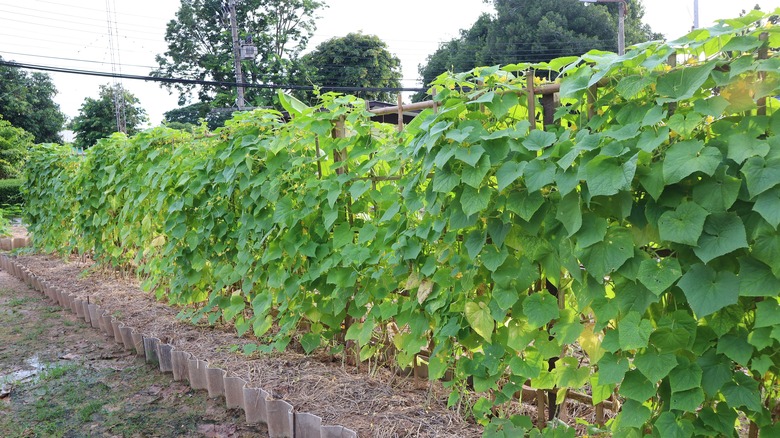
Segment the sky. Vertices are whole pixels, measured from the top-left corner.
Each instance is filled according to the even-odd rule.
[[[163,53],[167,48],[164,37],[166,23],[173,18],[181,2],[174,0],[0,0],[0,55],[3,59],[32,64],[141,75],[147,75],[156,66],[155,55]],[[492,6],[481,0],[396,0],[392,2],[380,2],[373,0],[322,0],[329,6],[317,13],[317,29],[308,46],[308,51],[327,39],[360,31],[378,36],[387,43],[389,50],[401,59],[404,87],[420,87],[418,67],[441,43],[458,36],[460,29],[468,29],[482,13],[492,13]],[[690,31],[693,23],[693,0],[644,0],[645,10],[644,21],[654,29],[672,40]],[[85,97],[97,97],[99,85],[109,83],[112,79],[59,73],[50,73],[59,92],[54,98],[69,119],[76,116]],[[164,112],[177,107],[177,97],[155,83],[124,79],[123,86],[138,97],[149,116],[149,123],[154,126],[161,122]],[[780,0],[699,0],[700,25],[705,28],[717,19],[736,17],[744,9],[748,10],[758,3],[765,12],[780,6]]]

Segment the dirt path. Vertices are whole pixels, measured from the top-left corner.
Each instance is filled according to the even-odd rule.
[[[6,273],[0,271],[0,436],[5,437],[74,437],[89,436],[112,437],[224,437],[267,436],[265,428],[246,425],[241,410],[226,410],[223,398],[208,399],[205,391],[193,391],[185,383],[173,381],[171,376],[162,374],[97,331]]]

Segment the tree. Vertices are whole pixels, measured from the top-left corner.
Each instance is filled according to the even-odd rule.
[[[15,127],[9,122],[0,117],[0,179],[16,178],[21,175],[21,169],[29,153],[29,149],[33,146],[34,136],[30,133],[19,127]]]
[[[446,70],[467,71],[477,66],[529,62],[542,62],[569,55],[579,55],[592,49],[617,51],[617,4],[586,4],[576,0],[492,0],[496,11],[494,15],[483,14],[470,29],[461,31],[460,37],[442,44],[436,52],[428,57],[427,63],[418,69],[426,85]],[[626,45],[662,38],[660,34],[653,33],[648,25],[640,22],[645,12],[640,0],[628,0],[628,13],[625,23]],[[423,99],[424,93],[417,93],[415,100]]]
[[[138,99],[131,93],[118,86],[100,85],[99,97],[95,99],[87,97],[82,104],[78,115],[72,121],[69,126],[76,134],[76,139],[74,143],[75,147],[87,148],[93,146],[99,139],[107,137],[117,131],[114,98],[118,89],[124,99],[125,115],[127,134],[132,135],[138,132],[141,124],[147,121],[145,110],[140,107]]]
[[[400,59],[388,51],[386,43],[376,36],[357,33],[351,33],[344,37],[333,38],[318,45],[313,51],[302,58],[302,63],[311,83],[320,86],[372,87],[400,87],[400,81],[402,74],[400,68]],[[388,101],[394,98],[394,94],[383,92],[364,92],[360,93],[350,93],[366,99],[372,99]]]
[[[227,22],[228,16],[222,0],[192,0],[183,2],[175,18],[168,23],[165,38],[168,44],[168,51],[156,57],[159,67],[151,72],[152,76],[185,78],[203,81],[235,82],[231,31]],[[284,82],[291,76],[294,65],[293,61],[304,47],[314,30],[314,13],[324,4],[316,0],[244,0],[236,4],[238,28],[241,38],[251,37],[259,52],[256,61],[242,61],[244,81],[250,83],[265,83]],[[179,94],[179,104],[183,105],[190,100],[191,93],[197,89],[198,101],[209,102],[222,95],[221,100],[235,102],[235,88],[227,86],[213,86],[190,84],[162,84],[171,91],[175,89]],[[245,100],[254,105],[268,105],[272,103],[273,90],[248,88]]]
[[[202,119],[206,121],[210,130],[214,130],[224,125],[224,123],[232,117],[233,111],[225,108],[214,108],[220,103],[214,101],[210,102],[199,102],[173,109],[164,113],[165,120],[167,126],[173,127],[185,125],[192,126],[196,126],[200,124]]]
[[[42,73],[35,73],[29,74],[19,68],[6,66],[0,66],[0,115],[12,125],[23,129],[33,135],[35,143],[55,143],[62,142],[59,132],[63,129],[65,118],[58,105],[52,99],[57,92],[49,75]],[[4,60],[0,56],[0,61]]]

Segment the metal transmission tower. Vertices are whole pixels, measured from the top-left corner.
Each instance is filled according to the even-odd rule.
[[[113,25],[112,22],[112,6],[110,0],[106,0],[106,13],[108,33],[109,48],[112,73],[116,76],[117,72],[121,75],[121,62],[119,56],[118,43],[118,32],[116,24],[115,9],[115,3],[113,9]],[[114,105],[117,129],[117,132],[127,133],[126,120],[126,114],[124,92],[121,80],[115,76],[113,81],[113,93]]]

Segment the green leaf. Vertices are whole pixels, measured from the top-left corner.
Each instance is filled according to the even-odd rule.
[[[734,375],[734,380],[723,385],[721,392],[724,396],[728,405],[738,408],[744,407],[753,412],[760,412],[762,408],[758,383],[750,377],[738,371]]]
[[[556,386],[560,388],[570,388],[577,389],[582,387],[587,383],[590,373],[590,368],[587,366],[580,367],[579,362],[575,357],[565,357],[556,362],[556,367],[553,371],[556,376]]]
[[[619,388],[619,394],[629,399],[643,402],[656,395],[657,390],[656,385],[648,380],[639,370],[635,369],[627,372]]]
[[[759,140],[753,136],[742,133],[738,133],[729,136],[724,139],[728,145],[728,149],[727,158],[734,160],[737,164],[741,164],[751,157],[764,157],[770,152],[770,146],[765,140]]]
[[[492,190],[488,187],[483,187],[476,189],[470,186],[465,186],[461,195],[460,201],[463,212],[466,216],[470,216],[479,212],[486,210],[489,204],[492,192]]]
[[[716,353],[714,348],[709,350],[696,361],[702,369],[702,387],[707,394],[712,398],[720,390],[725,383],[731,380],[731,362],[724,356]]]
[[[432,186],[435,192],[444,193],[449,193],[461,182],[460,176],[454,173],[447,168],[445,168],[438,171],[434,174]]]
[[[492,333],[494,329],[494,321],[487,306],[483,303],[469,302],[465,304],[464,313],[467,321],[474,331],[487,341],[488,343],[492,342]]]
[[[672,392],[678,392],[700,387],[701,385],[703,372],[701,367],[697,363],[688,361],[688,360],[681,356],[678,360],[678,365],[669,373],[670,384]]]
[[[540,291],[531,295],[523,301],[523,313],[525,314],[531,328],[537,328],[543,326],[552,320],[559,317],[559,312],[557,300],[554,296],[544,291]]]
[[[705,177],[693,187],[693,200],[702,207],[711,212],[722,212],[727,210],[733,205],[737,198],[742,184],[741,180],[726,174],[726,166],[721,166],[717,172],[711,177]]]
[[[697,172],[701,172],[707,175],[712,175],[718,167],[722,160],[721,152],[716,148],[708,146],[705,147],[703,142],[699,141],[684,141],[673,144],[667,151],[663,164],[663,170],[664,180],[667,185],[675,183]]]
[[[739,277],[740,280],[739,289],[740,296],[756,297],[775,297],[780,296],[780,280],[772,272],[771,268],[765,264],[751,257],[743,257],[739,259],[740,266]]]
[[[551,132],[539,130],[532,130],[522,143],[525,148],[531,151],[539,151],[554,144],[557,138],[555,134]]]
[[[518,215],[522,219],[529,222],[533,216],[545,202],[545,199],[539,191],[513,191],[510,195],[507,204],[507,209]]]
[[[616,91],[626,100],[632,99],[652,83],[652,79],[650,75],[632,75],[621,78],[616,86]]]
[[[580,193],[573,191],[562,198],[558,206],[558,210],[555,217],[563,224],[567,232],[567,236],[570,237],[579,230],[582,225],[582,214]]]
[[[716,213],[709,216],[706,221],[703,228],[703,232],[698,242],[698,246],[694,248],[694,252],[702,261],[706,263],[715,258],[732,252],[738,249],[747,247],[746,233],[744,225],[741,219],[734,213],[731,212],[727,213]]]
[[[580,178],[586,181],[589,190],[592,196],[608,196],[616,194],[620,191],[630,189],[637,167],[638,154],[636,154],[625,162],[621,162],[618,158],[600,155],[588,162],[584,167],[584,171]]]
[[[759,194],[752,209],[757,212],[770,224],[776,229],[777,229],[780,224],[780,188],[776,187]]]
[[[733,273],[726,271],[717,272],[711,267],[701,264],[696,264],[687,272],[683,276],[678,283],[678,287],[683,290],[690,306],[699,318],[709,315],[729,305],[736,303],[739,295],[739,280]]]
[[[556,165],[551,161],[536,159],[537,160],[530,161],[524,170],[525,180],[527,189],[531,192],[537,191],[554,182],[556,171]]]
[[[667,411],[662,413],[655,421],[654,426],[659,433],[659,436],[666,438],[690,438],[694,433],[694,427],[690,420],[683,418],[679,419],[672,413]],[[672,403],[674,406],[674,393],[672,396]],[[671,409],[676,409],[673,405]]]
[[[706,116],[711,116],[715,118],[722,116],[725,109],[729,106],[729,102],[721,96],[714,96],[707,99],[698,99],[694,101],[694,110],[697,112]]]
[[[634,365],[652,382],[657,382],[667,376],[673,368],[677,367],[677,361],[675,355],[671,353],[658,353],[649,349],[641,353],[636,355],[634,359]]]
[[[309,354],[313,351],[320,346],[322,338],[320,334],[311,333],[307,333],[301,337],[300,341],[301,345],[306,353]]]
[[[760,157],[750,157],[742,167],[741,172],[744,175],[748,191],[752,199],[764,192],[780,184],[780,159],[775,158],[767,161]]]
[[[648,407],[637,401],[629,399],[624,404],[616,419],[618,428],[622,429],[629,428],[641,428],[650,418],[652,414],[651,410]]]
[[[724,335],[718,340],[717,349],[717,353],[724,355],[735,362],[746,367],[753,353],[753,347],[749,344],[746,333],[743,331],[737,334],[728,334]]]
[[[663,75],[657,79],[656,86],[656,91],[659,95],[665,97],[657,99],[659,103],[674,102],[692,97],[702,86],[708,78],[710,73],[715,66],[715,61],[692,67],[679,67]]]
[[[658,226],[661,239],[667,241],[695,246],[698,242],[703,230],[705,222],[709,212],[694,202],[683,202],[673,211],[668,211],[662,214],[658,220]]]
[[[486,268],[492,272],[495,272],[504,262],[507,258],[508,254],[507,248],[503,245],[500,249],[491,244],[486,247],[482,253],[481,258],[483,264]]]
[[[487,102],[485,105],[493,114],[498,119],[499,119],[506,115],[511,109],[519,104],[519,97],[514,93],[505,93],[501,94],[495,94],[495,95],[491,102]]]
[[[581,216],[581,226],[579,230],[575,235],[577,247],[583,249],[588,247],[596,243],[603,241],[608,228],[608,220],[598,215],[591,213],[586,213]]]
[[[756,311],[754,328],[769,327],[775,327],[780,326],[780,307],[776,299],[769,299],[756,303]]]
[[[455,158],[466,163],[471,166],[475,166],[485,152],[484,148],[480,145],[473,145],[469,147],[461,147],[456,150],[455,154]]]
[[[351,229],[349,222],[343,222],[337,226],[334,230],[333,235],[333,245],[334,249],[340,248],[353,241],[354,235]]]
[[[770,266],[770,268],[775,276],[780,276],[780,266],[777,262],[780,258],[780,236],[777,232],[767,233],[762,232],[755,237],[751,247],[751,255],[756,259]]]
[[[598,362],[598,384],[601,385],[617,384],[623,381],[625,375],[629,368],[629,362],[626,358],[606,352]]]
[[[527,164],[526,162],[507,161],[501,166],[496,173],[496,175],[498,186],[498,192],[502,191],[523,175],[523,172]]]
[[[610,273],[618,269],[629,259],[634,255],[634,247],[633,240],[630,233],[627,229],[620,227],[613,227],[608,230],[604,240],[584,249],[579,257],[587,272],[597,281],[602,282],[604,277]]]
[[[645,260],[641,262],[637,278],[640,282],[657,296],[668,290],[682,275],[681,268],[679,262],[676,258],[666,258],[659,261],[651,259]]]
[[[647,347],[653,328],[652,323],[646,319],[642,319],[641,315],[635,311],[631,311],[621,320],[618,326],[619,338],[619,345],[622,350],[630,350],[641,349]]]
[[[478,256],[485,244],[486,240],[486,235],[484,231],[478,230],[473,230],[468,234],[464,240],[464,245],[470,258],[474,259]]]
[[[474,188],[478,189],[482,183],[485,177],[491,168],[489,156],[484,155],[475,166],[464,166],[461,177],[462,182]]]
[[[667,124],[673,132],[676,132],[681,137],[686,138],[690,138],[693,132],[703,119],[701,115],[694,112],[685,115],[678,113],[674,114],[668,121]]]

